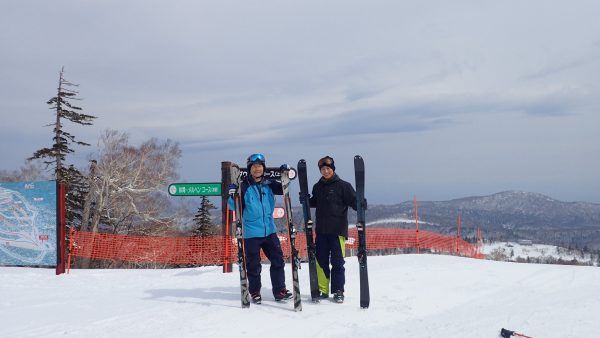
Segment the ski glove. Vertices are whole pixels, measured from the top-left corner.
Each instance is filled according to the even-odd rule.
[[[232,195],[236,193],[237,189],[237,185],[233,183],[232,183],[228,185],[228,191],[229,195]]]
[[[310,194],[304,194],[301,192],[299,192],[299,198],[300,204],[303,204],[308,201],[309,198],[310,200]]]

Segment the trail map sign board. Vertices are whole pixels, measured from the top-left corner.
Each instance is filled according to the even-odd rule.
[[[56,213],[57,207],[56,181],[36,181],[34,182],[0,182],[0,265],[37,266],[56,266],[57,261],[56,228],[57,217]]]
[[[174,183],[169,186],[168,191],[171,196],[221,196],[221,183]]]

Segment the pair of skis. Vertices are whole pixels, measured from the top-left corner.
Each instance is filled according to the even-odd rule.
[[[308,188],[307,169],[306,161],[302,158],[297,165],[299,185],[300,185],[301,203],[302,205],[308,256],[311,300],[314,302],[319,302],[320,298],[319,297],[320,293],[318,283],[316,264],[316,249],[313,234],[313,222],[311,217]]]
[[[366,219],[365,214],[366,206],[364,194],[365,182],[365,172],[364,161],[360,155],[355,155],[354,160],[356,187],[357,209],[357,222],[356,226],[358,234],[358,250],[357,254],[359,265],[360,291],[360,307],[365,309],[369,307],[370,299],[367,266],[366,230]]]
[[[365,210],[366,206],[364,203],[365,172],[364,161],[361,156],[357,155],[354,158],[355,179],[357,206],[358,251],[360,287],[360,308],[369,308],[370,298],[368,281],[367,262],[366,233],[365,224]],[[313,222],[311,218],[309,199],[306,161],[302,158],[297,164],[298,175],[305,227],[305,232],[307,240],[307,245],[309,268],[309,277],[311,293],[311,298],[314,303],[319,301],[319,292],[316,268],[316,250],[313,235]]]
[[[239,167],[232,166],[230,172],[230,181],[237,183],[237,189],[232,197],[235,203],[236,210],[236,234],[238,254],[238,263],[240,276],[241,302],[242,308],[250,308],[250,303],[249,286],[247,276],[245,257],[245,252],[243,242],[243,222],[242,218],[241,187],[241,177]],[[291,200],[289,194],[290,179],[288,170],[281,171],[281,182],[283,190],[283,195],[285,212],[287,216],[288,234],[291,247],[292,258],[291,258],[293,285],[293,293],[294,311],[302,311],[299,285],[298,270],[300,263],[298,252],[295,245],[296,231],[292,221],[292,215]]]
[[[241,304],[242,308],[250,308],[250,302],[249,285],[247,276],[244,245],[243,236],[242,203],[241,202],[241,194],[240,169],[236,166],[232,166],[230,169],[230,182],[235,182],[237,189],[230,197],[233,198],[235,206],[235,218],[234,220],[236,227],[235,235],[237,244],[238,265],[240,276],[241,298]]]
[[[297,232],[292,219],[292,209],[289,191],[290,181],[289,174],[289,170],[285,170],[281,172],[281,182],[283,190],[284,207],[286,216],[286,221],[288,228],[288,234],[290,243],[291,251],[292,281],[292,289],[294,308],[295,311],[301,311],[302,309],[299,281],[298,270],[300,267],[300,263],[299,252],[296,248],[295,240]]]

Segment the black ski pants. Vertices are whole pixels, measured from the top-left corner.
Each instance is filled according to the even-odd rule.
[[[344,291],[345,279],[345,261],[344,257],[345,253],[345,238],[342,236],[326,234],[316,234],[316,256],[318,264],[323,273],[325,278],[319,278],[319,284],[320,292],[325,293],[329,293],[328,283],[331,283],[331,292]]]

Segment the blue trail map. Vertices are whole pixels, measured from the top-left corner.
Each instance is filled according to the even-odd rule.
[[[57,258],[56,247],[56,181],[36,181],[34,182],[0,182],[0,265],[31,266],[55,266]]]

